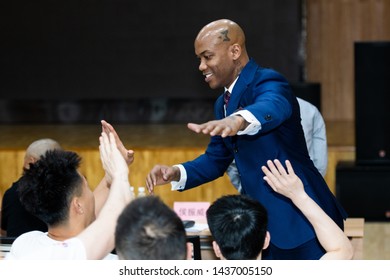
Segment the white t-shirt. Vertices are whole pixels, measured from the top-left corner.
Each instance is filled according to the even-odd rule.
[[[10,252],[5,257],[6,260],[21,260],[25,259],[44,260],[87,260],[85,248],[81,240],[76,237],[63,241],[52,240],[46,233],[39,231],[32,231],[21,235],[12,244]],[[116,255],[110,254],[103,259],[108,260],[118,259]]]

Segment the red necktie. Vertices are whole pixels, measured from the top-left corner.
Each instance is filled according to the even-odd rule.
[[[225,91],[224,96],[224,102],[226,108],[230,99],[231,93],[229,91]]]

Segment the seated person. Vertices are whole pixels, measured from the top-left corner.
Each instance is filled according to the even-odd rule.
[[[311,158],[314,164],[323,177],[326,175],[328,160],[327,142],[326,127],[325,122],[320,112],[316,106],[307,101],[297,97],[300,108],[301,117],[301,121],[310,158]]]
[[[119,259],[126,260],[177,260],[190,259],[191,248],[186,243],[186,234],[183,223],[176,213],[170,208],[157,196],[148,196],[135,199],[126,207],[118,219],[115,234],[115,246]]]
[[[209,208],[206,213],[207,220],[209,225],[210,231],[214,239],[213,246],[216,256],[222,259],[261,259],[262,250],[268,247],[271,236],[267,231],[267,213],[263,206],[258,202],[250,198],[243,195],[229,195],[217,199]],[[321,259],[351,259],[353,255],[353,249],[349,240],[345,234],[323,210],[318,206],[316,202],[309,197],[305,191],[302,182],[295,173],[289,161],[286,161],[287,171],[277,159],[273,162],[269,160],[267,163],[268,167],[262,165],[262,169],[265,174],[264,179],[274,191],[290,199],[308,220],[312,224],[318,240],[325,252]],[[279,234],[289,234],[287,231]]]
[[[19,199],[19,195],[17,190],[19,185],[19,181],[15,181],[12,185],[4,194],[2,201],[1,222],[1,230],[3,236],[16,237],[26,232],[34,230],[47,231],[47,225],[42,221],[25,210]],[[47,138],[34,141],[30,144],[26,150],[23,165],[23,170],[29,169],[29,164],[37,161],[47,150],[61,149],[61,147],[57,141]]]
[[[110,186],[105,202],[95,220],[95,200],[86,180],[78,171],[80,157],[74,152],[58,150],[49,151],[39,160],[30,166],[24,173],[20,180],[20,198],[26,209],[38,217],[48,225],[48,232],[32,231],[21,235],[13,243],[10,252],[5,259],[76,259],[80,260],[91,259],[104,259],[114,248],[114,236],[116,221],[121,212],[131,200],[130,187],[128,179],[128,166],[123,154],[118,149],[116,142],[117,135],[102,133],[99,147],[103,167],[106,173],[106,184]]]

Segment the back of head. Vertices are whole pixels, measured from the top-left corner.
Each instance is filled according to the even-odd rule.
[[[157,259],[166,260],[171,259],[173,260],[186,258],[186,233],[182,222],[175,212],[166,205],[163,202],[159,197],[155,196],[139,197],[132,201],[124,210],[118,219],[115,235],[116,251],[120,259],[135,260],[150,260]]]
[[[56,141],[52,139],[48,138],[44,138],[35,141],[30,144],[26,150],[25,157],[24,168],[29,168],[29,164],[34,162],[40,158],[42,156],[49,150],[60,150],[62,149],[59,143]]]
[[[82,192],[82,178],[78,172],[78,168],[81,160],[79,156],[74,152],[59,150],[49,150],[37,161],[30,165],[30,169],[25,169],[23,174],[19,181],[19,186],[18,190],[20,195],[21,202],[30,213],[36,216],[50,226],[58,225],[67,220],[71,200],[74,195],[80,196]]]
[[[216,200],[208,209],[206,215],[210,231],[214,239],[219,246],[222,254],[226,259],[247,260],[256,259],[262,250],[267,232],[267,227],[268,221],[266,209],[257,201],[242,195],[227,195]]]

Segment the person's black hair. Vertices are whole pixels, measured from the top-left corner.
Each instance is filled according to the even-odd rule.
[[[36,216],[48,225],[53,226],[60,224],[68,219],[69,209],[72,198],[75,195],[80,196],[82,192],[82,178],[77,170],[80,164],[81,159],[75,152],[60,150],[49,150],[34,163],[30,164],[30,168],[25,170],[20,180],[20,184],[18,190],[21,203],[25,207],[27,211]]]
[[[126,207],[118,219],[115,234],[116,251],[120,259],[131,260],[173,260],[186,258],[186,234],[183,223],[176,213],[170,208],[157,196],[148,196],[135,199]]]
[[[219,246],[222,254],[226,259],[237,260],[247,260],[256,259],[262,250],[266,236],[268,221],[267,212],[260,202],[243,195],[226,195],[216,200],[208,209],[206,213],[207,220],[210,231],[214,239]]]

